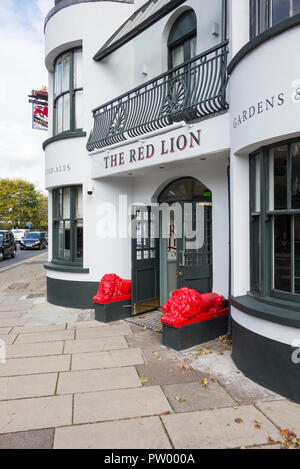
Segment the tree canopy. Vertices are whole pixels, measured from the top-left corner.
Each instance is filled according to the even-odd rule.
[[[26,223],[31,222],[33,226],[30,228],[41,229],[47,229],[48,223],[48,210],[47,206],[48,200],[47,196],[38,191],[33,184],[22,179],[0,179],[0,225],[5,228],[26,228]]]

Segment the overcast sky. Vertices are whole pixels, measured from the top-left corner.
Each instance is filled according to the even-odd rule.
[[[28,102],[28,96],[32,89],[39,89],[43,85],[47,85],[47,74],[44,63],[44,36],[43,32],[44,18],[54,4],[54,0],[0,0],[0,61],[1,65],[0,84],[0,178],[17,178],[21,177],[37,185],[39,189],[44,191],[44,153],[42,149],[42,143],[47,137],[46,131],[31,130],[31,106]]]

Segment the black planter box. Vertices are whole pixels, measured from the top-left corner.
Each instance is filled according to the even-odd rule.
[[[217,338],[222,335],[226,335],[228,328],[228,315],[222,317],[209,320],[184,326],[180,328],[176,328],[163,324],[163,345],[173,349],[179,351],[193,347]]]
[[[95,320],[100,322],[107,323],[116,321],[128,318],[131,316],[131,300],[125,300],[123,301],[115,302],[102,305],[102,304],[95,303]]]

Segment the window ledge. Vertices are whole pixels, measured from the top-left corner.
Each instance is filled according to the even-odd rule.
[[[263,44],[267,41],[296,26],[300,25],[300,14],[297,14],[281,22],[274,26],[259,34],[248,42],[234,57],[231,61],[227,68],[229,76],[233,71],[242,59],[258,47]]]
[[[89,273],[89,269],[83,267],[78,265],[58,264],[57,264],[53,262],[48,262],[44,264],[44,268],[47,270],[58,271],[73,273],[80,273],[87,274]]]
[[[87,134],[81,129],[77,129],[79,130],[65,132],[52,137],[43,142],[43,150],[50,144],[57,141],[73,138],[86,137]]]
[[[247,314],[267,321],[290,327],[299,328],[300,330],[300,305],[291,302],[273,299],[274,298],[263,298],[253,297],[249,295],[238,297],[230,297],[230,305]]]

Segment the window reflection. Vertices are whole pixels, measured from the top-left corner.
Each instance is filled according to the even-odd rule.
[[[289,18],[290,14],[290,0],[272,0],[272,25],[274,26],[282,21],[286,20],[285,19]]]
[[[292,161],[292,167],[291,184],[292,208],[295,209],[300,209],[300,145],[298,142],[297,144],[293,144],[291,147]]]
[[[270,152],[269,167],[269,185],[270,189],[269,198],[269,210],[281,210],[287,208],[287,167],[288,147],[284,146],[279,148],[275,149]]]
[[[291,234],[290,217],[287,215],[280,215],[274,217],[274,285],[275,289],[287,292],[291,290]]]
[[[295,266],[295,293],[300,293],[300,215],[295,215],[294,226],[294,246]]]

